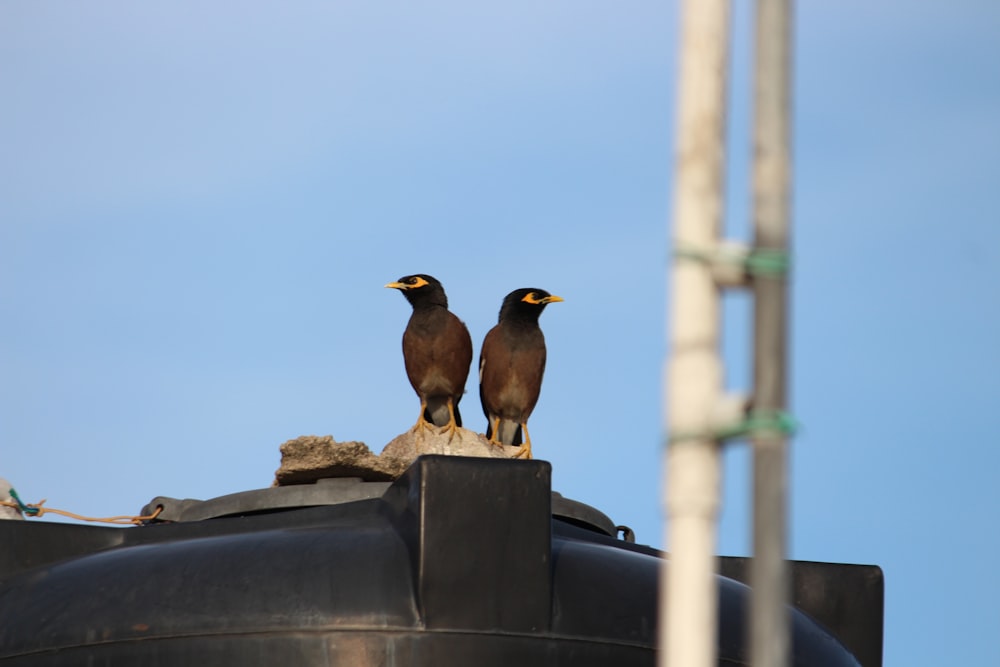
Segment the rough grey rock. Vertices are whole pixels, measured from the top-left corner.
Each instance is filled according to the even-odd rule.
[[[334,477],[360,477],[366,481],[390,481],[398,476],[394,469],[386,469],[383,461],[372,453],[363,442],[336,442],[332,436],[316,436],[308,435],[287,441],[279,447],[281,454],[281,465],[275,475],[275,486],[312,483],[319,479]]]
[[[397,479],[420,454],[434,454],[507,458],[518,452],[518,447],[496,447],[490,445],[484,436],[460,427],[450,440],[444,428],[408,430],[398,436],[385,446],[379,455],[374,455],[365,443],[356,441],[338,442],[331,436],[304,436],[287,441],[280,446],[281,464],[275,475],[274,487],[312,483],[319,479],[337,477],[358,477],[366,481],[391,481]]]
[[[417,456],[424,454],[435,454],[484,457],[491,458],[509,458],[519,451],[519,447],[506,447],[500,448],[490,445],[485,436],[463,428],[458,428],[450,441],[445,428],[411,430],[401,434],[388,443],[382,451],[381,456],[390,456],[397,459],[405,459],[408,467]]]

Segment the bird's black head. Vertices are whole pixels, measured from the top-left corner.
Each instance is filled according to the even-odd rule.
[[[432,276],[425,274],[415,274],[402,277],[397,281],[386,284],[385,287],[399,289],[410,304],[415,307],[436,305],[447,307],[447,299],[442,284]]]
[[[563,298],[551,294],[544,290],[536,288],[522,288],[513,291],[506,296],[501,307],[499,317],[500,321],[517,319],[522,320],[526,319],[536,321],[546,305],[550,303],[561,302]]]

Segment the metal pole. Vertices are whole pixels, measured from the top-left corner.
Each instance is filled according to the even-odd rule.
[[[758,0],[756,21],[753,184],[755,249],[783,256],[788,252],[790,197],[790,94],[791,0]],[[753,532],[754,554],[749,579],[753,590],[751,606],[751,663],[756,667],[784,667],[790,663],[790,618],[786,606],[790,601],[790,585],[786,560],[788,459],[786,435],[778,428],[763,429],[754,435],[754,489]],[[760,415],[776,415],[787,406],[787,280],[783,272],[757,274],[754,279],[754,375],[753,410]]]
[[[659,623],[660,650],[658,659],[661,667],[715,667],[717,634],[716,527],[720,493],[720,445],[712,435],[712,415],[723,390],[722,364],[719,353],[720,323],[719,291],[708,263],[678,260],[673,264],[672,279],[670,357],[667,367],[666,408],[673,437],[667,452],[664,501],[668,520],[666,542],[670,551],[661,579]],[[725,112],[729,40],[729,0],[686,0],[682,5],[679,102],[674,221],[675,248],[714,249],[719,242],[724,194]]]

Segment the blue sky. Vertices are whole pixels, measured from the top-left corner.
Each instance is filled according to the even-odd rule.
[[[662,547],[659,472],[678,23],[675,3],[515,2],[490,5],[448,2],[393,6],[370,3],[3,3],[0,8],[0,471],[27,499],[90,515],[131,514],[156,495],[203,498],[270,485],[282,442],[306,433],[365,442],[375,451],[412,424],[419,406],[405,378],[399,344],[410,308],[386,283],[414,271],[437,276],[478,344],[495,321],[502,296],[519,286],[541,287],[566,298],[541,317],[550,350],[545,386],[530,427],[536,455],[553,463],[554,488],[635,528],[640,542]],[[982,663],[995,653],[999,485],[994,413],[1000,408],[1000,204],[1000,6],[986,1],[802,3],[797,11],[792,410],[803,426],[793,445],[791,556],[799,559],[879,564],[886,572],[886,665]],[[747,238],[749,5],[737,2],[734,15],[732,143],[727,220],[730,236]],[[749,553],[748,450],[735,443],[727,449],[720,553]],[[740,294],[726,299],[727,385],[743,390],[749,376],[749,301]],[[473,382],[464,406],[467,425],[483,430]]]

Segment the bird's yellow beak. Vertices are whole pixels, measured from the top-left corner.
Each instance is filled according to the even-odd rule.
[[[388,288],[392,288],[404,290],[409,289],[410,286],[400,282],[390,282],[383,287]]]
[[[550,295],[546,297],[537,298],[535,292],[531,292],[524,297],[521,301],[534,305],[544,305],[549,303],[565,301],[564,299],[555,295]]]

